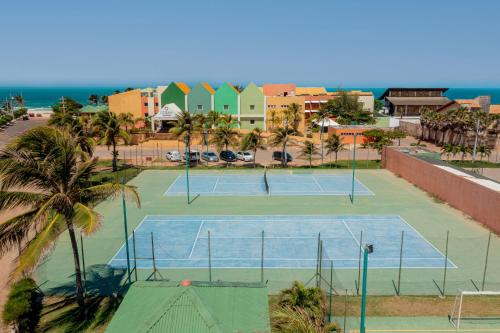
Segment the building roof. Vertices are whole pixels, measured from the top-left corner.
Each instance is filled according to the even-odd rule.
[[[322,87],[296,87],[296,95],[324,95],[327,93],[326,88]]]
[[[210,86],[211,85],[205,82],[203,82],[202,85],[206,90],[210,92],[211,95],[214,95],[215,94],[215,90]]]
[[[443,92],[443,93],[447,91],[449,89],[447,88],[403,88],[405,87],[401,88],[393,87],[391,88],[387,88],[385,91],[378,99],[381,100],[388,96],[390,91],[392,90],[405,91],[433,91],[438,90]]]
[[[445,97],[386,97],[387,100],[394,105],[423,105],[421,106],[428,105],[432,106],[437,105],[443,105],[451,101]]]
[[[489,113],[492,114],[500,114],[500,105],[498,104],[492,104],[491,106],[490,104]]]
[[[235,92],[239,94],[240,92],[239,93],[238,89],[236,89],[232,83],[228,82],[227,83]]]
[[[366,96],[373,96],[373,92],[369,91],[353,90],[349,90],[351,91],[344,91],[351,95]],[[333,92],[329,92],[326,94],[335,96],[340,94],[342,92],[340,91],[335,91]]]
[[[179,88],[180,89],[182,90],[184,94],[188,94],[190,90],[189,86],[186,86],[188,85],[182,82],[175,82],[175,83]]]
[[[137,333],[141,332],[164,333],[189,333],[193,332],[206,333],[259,332],[270,332],[268,311],[267,288],[262,284],[193,283],[185,288],[171,282],[151,282],[137,282],[132,285],[114,316],[107,329],[106,333],[123,332]]]
[[[481,108],[481,105],[479,104],[477,99],[455,99],[454,101],[459,104],[462,105],[466,105],[472,108]]]
[[[296,86],[296,84],[291,83],[289,84],[265,84],[262,86],[264,95],[267,96],[276,96],[283,95],[284,92],[288,92],[292,91],[295,92]]]
[[[108,106],[106,105],[87,105],[83,107],[78,111],[81,113],[93,114],[97,113],[101,111],[108,110]]]

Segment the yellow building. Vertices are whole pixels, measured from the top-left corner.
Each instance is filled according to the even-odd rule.
[[[303,132],[305,128],[304,110],[304,106],[305,100],[303,96],[266,96],[266,128],[270,131],[274,128],[278,127],[282,125],[283,117],[283,111],[287,109],[290,104],[294,103],[298,104],[301,112],[301,119],[298,131]]]
[[[135,89],[129,91],[111,95],[108,98],[109,111],[113,113],[118,114],[130,113],[136,118],[143,117],[142,108],[141,89]]]

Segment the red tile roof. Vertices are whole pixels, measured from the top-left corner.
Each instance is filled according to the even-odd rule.
[[[263,92],[265,96],[280,96],[284,95],[284,91],[285,92],[289,93],[289,95],[295,95],[296,84],[264,84],[263,87]]]

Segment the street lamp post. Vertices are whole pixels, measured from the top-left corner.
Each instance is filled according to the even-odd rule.
[[[190,200],[189,181],[189,165],[190,159],[189,144],[189,139],[187,135],[186,134],[185,141],[185,150],[186,170],[186,179],[187,197],[187,201],[188,205],[190,204]]]
[[[367,284],[368,262],[368,254],[373,252],[373,245],[366,244],[363,248],[363,272],[362,291],[361,312],[360,329],[360,333],[365,333],[365,327],[366,305]]]

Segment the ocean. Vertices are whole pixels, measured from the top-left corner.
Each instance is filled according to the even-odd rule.
[[[123,90],[123,87],[0,87],[0,103],[11,96],[20,94],[24,97],[26,106],[32,108],[43,108],[52,106],[63,96],[72,98],[83,104],[87,104],[89,95],[96,94],[100,96],[112,94],[116,90]],[[451,99],[455,99],[460,98],[464,99],[473,98],[482,95],[487,95],[491,96],[493,104],[500,104],[500,88],[451,88],[446,92],[446,96]],[[354,90],[372,91],[377,99],[385,90],[385,88],[342,88],[345,90]],[[338,90],[335,88],[327,88],[328,92]]]

